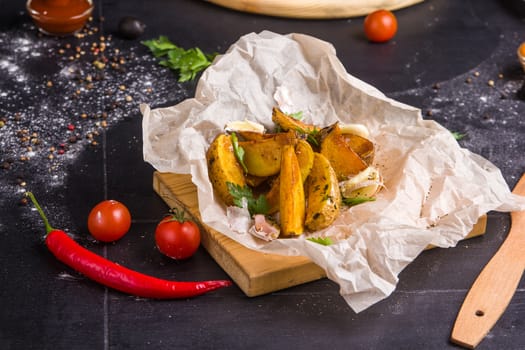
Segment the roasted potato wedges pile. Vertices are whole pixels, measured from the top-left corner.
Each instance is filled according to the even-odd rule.
[[[264,215],[279,226],[279,238],[296,237],[306,232],[318,231],[330,226],[339,215],[343,207],[352,205],[373,199],[382,186],[382,180],[378,170],[372,166],[374,157],[374,144],[366,137],[338,123],[323,127],[305,123],[283,112],[277,108],[273,108],[272,119],[276,126],[275,131],[270,133],[262,133],[242,129],[242,123],[237,123],[237,130],[230,130],[219,135],[213,140],[206,154],[209,177],[217,196],[228,206],[239,205],[239,193],[232,193],[232,185],[246,190],[256,198],[265,200],[264,212],[251,212],[252,215]]]

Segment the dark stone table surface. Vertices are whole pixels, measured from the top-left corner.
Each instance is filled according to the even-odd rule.
[[[525,170],[525,110],[524,73],[516,57],[516,49],[525,39],[525,23],[522,10],[510,1],[427,1],[396,12],[400,27],[395,39],[385,44],[371,44],[363,38],[363,18],[324,20],[307,20],[276,18],[233,11],[202,1],[177,0],[125,1],[107,0],[95,1],[94,17],[82,35],[62,38],[40,35],[27,14],[24,1],[0,0],[0,265],[0,348],[5,349],[435,349],[459,348],[448,341],[455,317],[472,282],[506,237],[510,222],[508,213],[489,212],[486,235],[459,243],[456,248],[426,250],[400,274],[397,288],[391,296],[356,315],[339,296],[337,284],[325,279],[254,298],[246,297],[236,285],[197,298],[172,301],[157,301],[133,297],[99,286],[56,260],[43,245],[44,229],[33,207],[25,202],[24,191],[34,191],[47,212],[52,225],[67,230],[84,247],[128,267],[164,278],[186,280],[218,279],[228,277],[202,247],[189,261],[174,261],[162,256],[155,248],[153,233],[156,224],[168,208],[152,189],[153,168],[142,160],[141,101],[156,107],[173,105],[193,96],[196,82],[179,83],[173,73],[162,67],[139,41],[165,35],[183,48],[199,47],[206,52],[223,52],[242,35],[267,29],[278,33],[304,32],[332,43],[349,73],[377,87],[390,97],[420,108],[425,118],[434,119],[452,131],[464,135],[459,144],[497,164],[511,189]],[[92,239],[87,232],[86,218],[91,206],[108,197],[126,202],[133,216],[131,231],[119,242],[105,245]],[[525,345],[525,283],[523,279],[507,310],[478,348],[483,349],[523,349]],[[117,24],[123,16],[137,16],[148,26],[139,40],[125,40],[118,35]],[[102,48],[105,54],[104,68],[96,67]]]

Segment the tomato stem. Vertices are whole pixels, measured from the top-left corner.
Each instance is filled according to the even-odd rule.
[[[174,207],[169,210],[170,214],[168,215],[170,216],[172,221],[176,221],[181,222],[181,223],[185,221],[185,215],[184,210]]]
[[[34,205],[38,212],[44,222],[46,233],[47,234],[48,234],[55,229],[50,225],[48,220],[45,214],[32,192],[26,192],[26,196],[28,196]]]

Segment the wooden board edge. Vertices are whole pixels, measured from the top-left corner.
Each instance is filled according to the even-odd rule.
[[[486,214],[483,214],[474,225],[472,229],[463,239],[463,240],[472,238],[480,236],[484,234],[485,234],[486,230],[487,222],[488,219]],[[432,245],[427,245],[426,250],[436,248],[436,246]]]
[[[218,264],[235,282],[238,286],[247,296],[252,297],[269,293],[316,280],[326,277],[326,272],[308,258],[300,256],[285,256],[258,252],[250,249],[222,234],[202,224],[194,187],[186,185],[191,183],[191,175],[172,174],[153,172],[153,188],[163,201],[171,207],[175,207],[184,210],[199,226],[202,232],[201,239],[203,246]],[[262,268],[248,271],[242,263],[232,253],[232,245],[237,252],[247,252],[256,259],[260,259]],[[485,233],[487,222],[487,215],[483,215],[474,226],[472,231],[465,238],[477,237]],[[175,176],[179,180],[176,182],[182,186],[175,185],[166,180]],[[267,262],[269,266],[278,266],[278,268],[264,268]],[[436,248],[430,245],[426,249]]]
[[[175,198],[169,186],[165,182],[162,177],[162,173],[155,172],[153,176],[153,187],[155,191],[170,208],[175,208],[185,211],[199,227],[202,233],[201,236],[201,243],[206,250],[219,265],[225,271],[231,276],[233,271],[237,277],[239,276],[235,281],[239,287],[244,290],[242,287],[249,285],[249,278],[247,273],[240,264],[223,250],[215,248],[211,243],[211,237],[212,233],[208,227],[204,227],[201,222],[200,217],[196,217],[185,203]]]
[[[173,189],[164,181],[162,173],[155,172],[153,176],[153,187],[155,191],[168,206],[183,210],[199,225],[201,232],[201,243],[208,253],[235,282],[242,291],[249,297],[254,297],[326,277],[325,272],[308,258],[300,256],[286,256],[267,254],[251,250],[232,240],[228,237],[202,224],[198,211],[191,210],[191,203],[188,203],[188,198],[178,199],[173,196]],[[228,253],[225,247],[226,241],[230,245],[235,245],[236,249],[245,250],[256,256],[263,262],[268,259],[282,261],[281,268],[277,270],[267,270],[263,273],[251,274],[251,271],[247,271],[235,257]],[[188,176],[187,180],[191,182],[190,174],[181,176]]]
[[[376,10],[385,9],[392,11],[402,9],[422,2],[425,0],[393,0],[388,2],[382,1],[356,1],[334,0],[317,1],[315,0],[289,0],[285,1],[279,0],[205,0],[208,2],[237,11],[270,16],[287,18],[310,19],[338,19],[364,16]]]

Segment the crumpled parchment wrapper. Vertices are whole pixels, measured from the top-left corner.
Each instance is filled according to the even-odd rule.
[[[339,284],[341,294],[354,312],[359,312],[390,295],[395,288],[399,273],[430,244],[440,247],[452,247],[469,233],[480,216],[492,210],[505,211],[525,209],[525,198],[512,194],[498,169],[489,161],[460,147],[449,131],[434,121],[422,119],[420,110],[385,97],[380,91],[347,73],[330,44],[310,36],[299,34],[280,35],[269,31],[244,35],[206,70],[198,83],[195,96],[171,107],[151,110],[148,105],[142,105],[144,159],[160,172],[191,173],[193,183],[197,186],[200,213],[205,224],[250,248],[270,253],[307,256],[326,271],[327,277]],[[208,175],[205,153],[215,136],[223,131],[228,122],[247,119],[258,122],[272,130],[271,109],[278,104],[273,96],[278,92],[288,92],[288,100],[295,110],[303,112],[304,121],[327,127],[338,120],[344,123],[363,123],[370,131],[370,138],[376,145],[375,166],[381,171],[385,186],[374,202],[365,203],[344,211],[330,228],[294,239],[284,239],[265,242],[247,233],[234,230],[226,208],[214,194]],[[325,246],[309,241],[305,237],[328,235],[335,238],[336,244]]]

